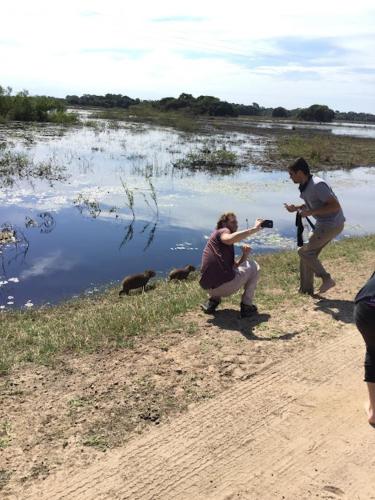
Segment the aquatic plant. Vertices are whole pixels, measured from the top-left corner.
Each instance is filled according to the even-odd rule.
[[[226,150],[225,146],[224,148],[212,150],[204,147],[200,149],[190,152],[184,157],[172,163],[174,167],[179,169],[184,168],[196,170],[200,169],[204,170],[209,168],[214,170],[222,168],[237,168],[243,166],[238,161],[237,156],[234,152]]]
[[[98,201],[91,199],[88,198],[81,194],[79,194],[77,198],[73,200],[74,205],[75,205],[80,212],[82,214],[86,209],[89,213],[89,214],[92,218],[96,218],[100,215],[101,211]]]
[[[26,154],[13,152],[8,149],[0,149],[0,187],[12,187],[17,180],[28,179],[37,179],[49,181],[51,185],[56,181],[63,181],[67,179],[65,172],[66,171],[65,167],[57,163],[54,156],[43,162],[34,163]]]
[[[127,199],[127,200],[125,203],[127,207],[131,210],[133,217],[134,220],[135,218],[134,205],[134,194],[132,190],[128,187],[124,180],[120,177],[120,180],[126,195]]]

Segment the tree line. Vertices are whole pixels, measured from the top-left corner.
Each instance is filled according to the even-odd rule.
[[[0,85],[0,120],[38,121],[73,122],[77,120],[76,115],[66,112],[68,106],[116,108],[127,109],[131,106],[140,106],[147,104],[162,112],[179,111],[194,115],[221,116],[225,117],[252,116],[280,118],[288,118],[300,120],[322,122],[330,122],[334,119],[348,121],[375,122],[375,115],[368,113],[345,112],[335,111],[325,105],[314,104],[306,108],[298,108],[289,110],[281,106],[265,108],[254,102],[250,105],[230,103],[213,96],[202,95],[197,97],[187,93],[181,93],[179,97],[165,97],[159,100],[146,100],[134,99],[126,95],[108,93],[104,95],[85,94],[81,96],[73,95],[67,95],[65,99],[43,96],[30,96],[27,90],[13,94],[10,87],[5,88]]]
[[[289,110],[281,106],[273,108],[271,107],[265,108],[254,102],[250,105],[230,103],[213,96],[208,96],[202,95],[196,98],[191,94],[185,93],[181,93],[179,97],[165,97],[159,100],[140,100],[139,98],[133,99],[128,96],[119,94],[106,94],[102,96],[89,94],[85,94],[80,97],[76,95],[67,95],[66,100],[67,104],[73,106],[94,106],[110,108],[121,108],[125,109],[135,105],[150,104],[155,108],[161,111],[184,111],[194,115],[223,116],[235,117],[242,116],[253,116],[279,118],[288,118],[307,121],[326,122],[330,122],[334,119],[341,120],[368,122],[375,122],[375,115],[368,113],[345,112],[335,111],[324,105],[318,104],[314,104],[306,108],[298,108]]]

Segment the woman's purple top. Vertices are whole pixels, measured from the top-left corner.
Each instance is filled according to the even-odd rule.
[[[216,230],[212,233],[203,251],[201,267],[201,275],[200,284],[203,289],[211,289],[216,288],[226,282],[230,281],[235,277],[234,262],[234,245],[229,245],[222,242],[221,237],[222,234],[228,232],[228,228],[221,228],[223,229]]]

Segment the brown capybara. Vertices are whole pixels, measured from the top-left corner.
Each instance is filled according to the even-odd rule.
[[[175,269],[173,269],[169,274],[169,280],[182,280],[187,279],[188,276],[190,272],[195,271],[195,267],[191,265],[188,265],[183,268]]]
[[[129,291],[133,289],[141,288],[142,286],[144,292],[147,284],[150,278],[154,277],[156,275],[155,271],[151,270],[147,270],[143,273],[126,276],[123,280],[121,286],[122,287],[119,293],[119,297],[124,294],[129,295]]]

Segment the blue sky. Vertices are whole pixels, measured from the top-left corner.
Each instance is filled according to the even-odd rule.
[[[375,112],[375,5],[372,0],[359,0],[346,4],[337,0],[306,2],[291,0],[236,1],[228,2],[207,0],[180,2],[165,0],[128,2],[116,0],[66,0],[62,3],[40,0],[18,0],[1,5],[0,57],[1,63],[0,85],[12,87],[15,91],[26,89],[31,93],[61,96],[88,93],[119,93],[143,99],[176,96],[183,92],[199,95],[213,95],[229,101],[247,104],[256,102],[264,106],[304,107],[315,103],[328,104],[332,109]]]

